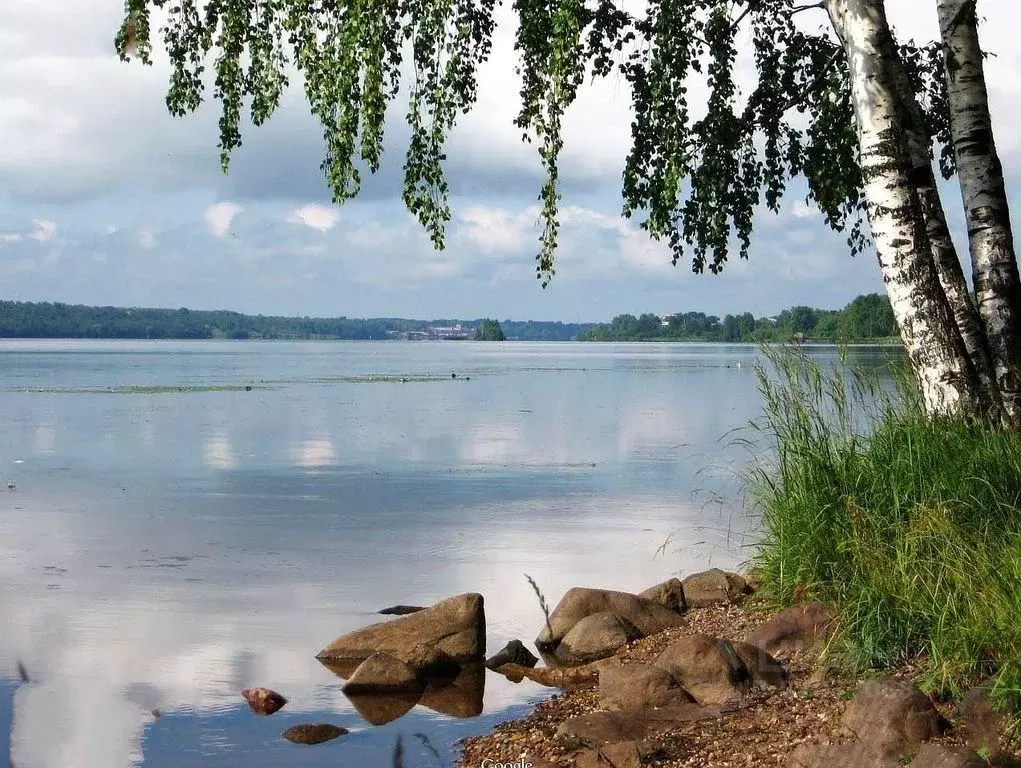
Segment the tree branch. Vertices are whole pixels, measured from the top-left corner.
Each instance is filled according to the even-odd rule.
[[[820,1],[812,4],[794,7],[791,12],[792,16],[797,13],[804,11],[816,9],[825,9],[825,3]]]
[[[788,101],[781,110],[781,114],[803,103],[821,84],[842,53],[842,49],[838,47],[831,56],[825,63],[811,83],[797,96]]]

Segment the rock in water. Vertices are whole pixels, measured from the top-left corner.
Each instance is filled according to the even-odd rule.
[[[572,628],[584,618],[593,614],[609,612],[627,620],[645,635],[651,635],[668,628],[684,626],[686,622],[682,616],[657,602],[629,593],[598,589],[576,587],[567,591],[550,616],[548,624],[536,640],[536,647],[543,652],[554,650]]]
[[[349,681],[343,686],[342,691],[349,695],[412,693],[421,694],[426,686],[416,675],[413,669],[402,661],[386,653],[376,653],[369,657],[356,668]]]
[[[400,616],[407,615],[423,610],[424,607],[399,604],[379,610],[378,613],[384,615],[396,615]]]
[[[486,660],[485,666],[494,670],[505,664],[515,664],[524,667],[534,667],[538,662],[538,658],[528,650],[520,640],[515,639],[511,641],[502,649],[490,658]]]
[[[365,659],[377,652],[384,652],[401,659],[422,646],[431,646],[457,663],[482,662],[485,652],[485,622],[483,597],[475,592],[449,598],[424,609],[391,621],[381,622],[339,637],[316,655],[322,661],[333,661],[347,659]]]
[[[316,724],[301,724],[288,729],[283,733],[283,737],[293,743],[307,745],[314,745],[332,740],[348,733],[346,729],[331,724],[320,723]]]
[[[252,710],[257,713],[263,715],[271,715],[280,710],[287,702],[283,696],[276,692],[269,689],[268,688],[246,688],[240,693]]]

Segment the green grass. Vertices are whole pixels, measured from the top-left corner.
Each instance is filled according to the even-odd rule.
[[[771,459],[753,468],[750,486],[762,520],[763,538],[753,565],[761,570],[766,591],[781,604],[816,599],[835,602],[839,616],[838,650],[854,668],[885,668],[912,661],[920,665],[923,686],[942,696],[955,697],[979,681],[992,681],[994,700],[1016,713],[1021,712],[1021,435],[979,425],[925,418],[915,389],[904,379],[894,391],[881,391],[876,381],[838,366],[825,371],[796,350],[766,350],[770,363],[758,371],[767,414],[760,428],[772,445]]]

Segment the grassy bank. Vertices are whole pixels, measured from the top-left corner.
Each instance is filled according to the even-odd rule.
[[[1021,435],[960,423],[927,420],[912,386],[905,382],[894,391],[880,392],[876,381],[858,374],[823,369],[796,351],[770,351],[771,362],[760,370],[760,386],[767,409],[763,432],[773,444],[774,458],[754,470],[751,484],[762,515],[764,539],[754,564],[761,569],[766,590],[783,604],[812,598],[836,603],[842,624],[836,651],[854,667],[886,667],[917,660],[930,691],[955,697],[977,682],[992,681],[995,701],[1021,713]]]

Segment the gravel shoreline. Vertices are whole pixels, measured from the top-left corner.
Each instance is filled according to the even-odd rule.
[[[666,733],[641,741],[641,760],[625,765],[713,768],[736,768],[740,766],[783,768],[791,751],[801,744],[835,744],[841,742],[840,723],[842,714],[862,679],[839,674],[819,662],[816,654],[794,654],[789,660],[790,686],[785,689],[758,690],[745,697],[734,710],[719,718],[676,724]],[[556,739],[557,729],[565,720],[600,709],[595,684],[582,689],[559,692],[538,704],[529,716],[500,724],[487,734],[463,740],[458,768],[477,768],[494,763],[531,764],[533,768],[566,768],[577,765],[574,752]],[[623,664],[650,663],[673,641],[683,635],[699,633],[734,641],[741,640],[773,615],[761,599],[751,597],[739,604],[690,609],[686,628],[669,629],[626,645],[615,655]],[[952,728],[934,743],[958,747],[965,743],[960,731]],[[915,670],[910,665],[885,671],[884,675],[912,679]],[[953,702],[935,702],[941,716],[952,722],[955,716]],[[612,765],[593,761],[592,765]]]

